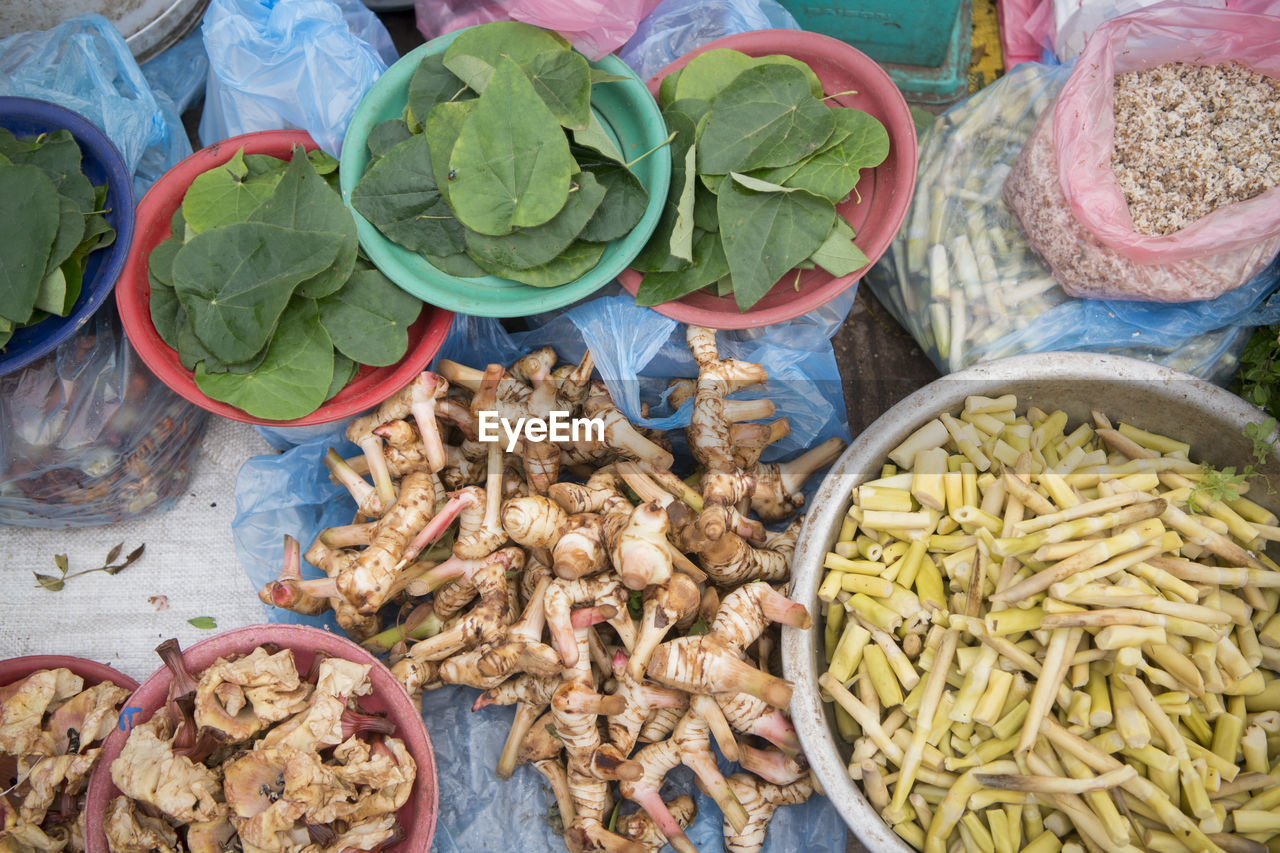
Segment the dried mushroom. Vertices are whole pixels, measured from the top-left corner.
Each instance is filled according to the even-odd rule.
[[[378,849],[403,837],[394,814],[407,800],[416,778],[416,765],[388,719],[361,711],[356,698],[370,694],[369,665],[318,655],[309,672],[299,673],[291,650],[255,649],[248,655],[220,658],[199,674],[189,672],[175,643],[168,641],[158,649],[173,675],[167,704],[149,721],[135,726],[110,771],[122,794],[110,805],[107,836],[111,853],[151,853],[152,849],[204,853],[321,853]]]

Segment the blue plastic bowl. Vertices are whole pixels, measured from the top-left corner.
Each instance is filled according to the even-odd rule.
[[[110,294],[122,270],[132,237],[134,222],[134,200],[131,175],[116,147],[98,127],[80,115],[50,102],[20,97],[0,97],[0,126],[22,138],[65,129],[71,132],[82,152],[81,169],[95,186],[107,182],[106,219],[116,232],[116,239],[110,247],[90,253],[86,262],[81,292],[68,317],[52,317],[16,331],[0,354],[0,375],[22,368],[51,351],[82,328]]]

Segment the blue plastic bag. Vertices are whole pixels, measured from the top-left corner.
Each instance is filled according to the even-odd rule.
[[[634,304],[634,299],[620,290],[564,310],[528,318],[529,330],[511,334],[499,320],[458,316],[438,356],[474,366],[510,362],[534,348],[550,343],[564,362],[577,361],[587,346],[618,405],[633,422],[669,429],[680,457],[691,403],[673,413],[661,402],[668,377],[697,375],[683,325]],[[493,772],[514,713],[512,708],[492,707],[473,713],[469,709],[479,691],[470,688],[446,687],[423,695],[423,713],[430,732],[448,733],[433,740],[439,774],[440,810],[433,849],[442,853],[478,853],[490,850],[558,850],[561,846],[546,820],[549,802],[542,776],[525,766],[504,783]],[[337,432],[302,443],[281,455],[255,457],[243,465],[237,478],[233,535],[242,567],[258,588],[278,576],[283,533],[293,534],[305,547],[322,528],[349,523],[356,508],[344,489],[331,483],[322,459],[331,445],[346,457],[358,451]],[[741,392],[743,398],[769,397],[791,423],[792,433],[767,451],[765,459],[787,458],[834,435],[849,439],[843,394],[830,341],[852,306],[856,288],[816,312],[767,329],[717,333],[720,354],[763,363],[770,372],[768,384]],[[815,796],[805,805],[780,809],[771,823],[764,850],[769,853],[804,849],[818,853],[839,853],[845,849],[845,826],[826,798]],[[720,849],[722,834],[719,811],[710,799],[698,793],[698,818],[687,834],[703,853]],[[307,617],[268,607],[267,619],[336,628],[329,617]],[[690,774],[679,770],[670,777],[678,791],[696,793]],[[655,409],[651,418],[640,417],[642,399]]]
[[[53,102],[82,115],[101,128],[114,143],[134,178],[134,196],[139,199],[161,174],[192,151],[177,109],[164,109],[172,100],[158,98],[118,30],[104,16],[93,14],[74,17],[49,30],[16,34],[0,41],[0,95],[28,97]]]
[[[946,111],[921,135],[917,189],[900,232],[866,279],[875,294],[917,341],[938,368],[946,373],[983,361],[1028,352],[1071,351],[1107,352],[1154,361],[1223,384],[1230,378],[1251,327],[1280,320],[1280,306],[1263,307],[1280,282],[1280,264],[1273,263],[1244,285],[1213,300],[1173,304],[1075,299],[1063,291],[1029,243],[1019,223],[1000,196],[1004,180],[1040,115],[1051,107],[1073,64],[1057,66],[1023,63],[989,86]]]
[[[619,57],[633,69],[641,79],[647,80],[673,60],[698,47],[723,36],[763,29],[800,29],[789,11],[774,0],[664,0],[638,26],[635,33],[618,51]]]
[[[384,26],[360,0],[211,0],[201,28],[210,64],[205,103],[199,129],[200,139],[205,145],[250,131],[292,128],[305,129],[324,150],[337,157],[350,119],[364,93],[398,55]]]

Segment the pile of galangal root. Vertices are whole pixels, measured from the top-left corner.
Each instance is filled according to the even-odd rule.
[[[346,430],[365,455],[346,461],[331,451],[325,462],[360,507],[356,524],[324,530],[304,555],[326,578],[302,580],[296,542],[286,541],[285,571],[259,593],[265,602],[311,615],[333,610],[340,625],[368,646],[391,651],[393,671],[412,696],[451,683],[483,689],[474,707],[515,703],[517,714],[496,771],[504,779],[525,762],[543,773],[555,795],[568,849],[640,852],[670,843],[681,852],[695,849],[683,830],[695,816],[690,796],[664,801],[660,793],[666,773],[684,763],[723,812],[726,850],[758,851],[775,808],[807,800],[815,786],[786,712],[793,686],[770,672],[774,623],[808,629],[812,617],[773,586],[787,582],[801,517],[774,534],[763,526],[788,520],[802,504],[801,485],[840,453],[844,443],[835,438],[786,463],[760,463],[761,453],[790,429],[768,400],[728,400],[728,395],[768,380],[762,365],[719,357],[714,331],[690,326],[686,335],[700,373],[672,390],[672,404],[694,399],[687,441],[700,473],[693,485],[671,470],[674,460],[666,435],[633,427],[592,374],[591,353],[576,365],[559,365],[551,347],[533,351],[506,368],[495,364],[480,370],[446,361]],[[480,413],[493,411],[513,424],[520,418],[547,418],[553,410],[600,421],[604,435],[559,442],[522,440],[516,453],[478,439]],[[379,612],[397,601],[409,612],[401,624],[380,633]],[[726,778],[718,771],[711,743],[743,769]],[[619,795],[642,809],[620,816]],[[446,533],[454,535],[450,554],[441,545]]]

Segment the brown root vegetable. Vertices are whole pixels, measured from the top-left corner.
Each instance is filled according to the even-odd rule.
[[[687,576],[682,574],[674,574],[664,583],[650,587],[645,593],[639,632],[628,663],[628,672],[632,678],[637,680],[642,677],[653,651],[673,627],[687,616],[696,613],[701,595],[696,584]]]
[[[786,581],[790,575],[790,561],[803,520],[798,517],[786,530],[770,534],[761,548],[755,548],[735,532],[727,531],[717,539],[710,539],[702,535],[695,526],[686,526],[681,533],[682,544],[699,556],[702,568],[715,583],[726,586],[753,581]]]
[[[529,721],[520,739],[516,764],[530,764],[543,775],[552,791],[562,820],[566,824],[572,823],[576,815],[574,799],[570,791],[566,769],[561,757],[563,744],[556,732],[550,714],[543,714]],[[499,772],[500,778],[509,778],[509,770],[505,777]],[[513,727],[513,735],[518,731]]]
[[[370,544],[353,562],[349,570],[338,575],[336,579],[339,592],[362,613],[375,613],[390,597],[405,549],[418,531],[431,519],[435,509],[435,490],[431,475],[413,472],[402,479],[399,497],[386,514],[380,518],[377,530]]]
[[[671,549],[667,534],[670,524],[665,510],[657,502],[648,502],[640,505],[631,512],[627,523],[620,533],[612,550],[612,561],[624,585],[630,589],[640,590],[652,584],[663,584],[673,575]]]
[[[624,837],[643,844],[650,853],[657,853],[667,842],[667,838],[650,815],[643,810],[619,817],[617,824],[617,832]],[[697,815],[696,803],[690,795],[683,794],[665,803],[666,809],[680,829],[687,829]]]
[[[805,482],[815,473],[826,468],[842,453],[846,445],[842,439],[832,438],[787,462],[759,464],[752,471],[756,484],[751,500],[751,507],[764,522],[771,523],[786,519],[804,504],[802,489]]]
[[[603,445],[619,455],[631,459],[641,459],[661,469],[669,469],[675,460],[670,453],[641,434],[627,419],[617,407],[602,382],[593,382],[589,393],[581,409],[585,417],[599,420],[603,426]]]
[[[567,517],[562,533],[552,549],[553,569],[558,577],[571,580],[597,574],[605,568],[607,556],[603,533],[603,521],[598,513],[581,513]]]
[[[624,700],[625,706],[621,712],[608,716],[608,735],[611,742],[626,755],[630,753],[650,712],[658,707],[681,708],[688,706],[688,697],[681,691],[677,691],[642,682],[630,675],[627,656],[621,652],[616,652],[611,662],[611,668],[617,685],[613,693]]]
[[[726,820],[724,824],[725,847],[726,853],[756,853],[762,848],[768,823],[779,806],[803,803],[814,793],[814,786],[808,774],[789,785],[778,785],[747,773],[736,773],[728,778],[727,783],[747,812],[749,820],[745,827],[739,829],[734,827]]]
[[[538,548],[550,548],[554,546],[568,525],[568,517],[563,509],[548,497],[534,496],[516,498],[505,501],[501,510],[502,525],[508,536],[519,545]]]

